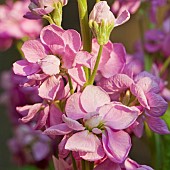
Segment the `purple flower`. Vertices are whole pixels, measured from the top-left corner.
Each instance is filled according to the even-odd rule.
[[[33,131],[29,126],[25,125],[19,125],[15,130],[15,135],[11,140],[10,138],[9,145],[10,149],[15,159],[16,160],[17,160],[19,164],[33,164],[42,168],[43,168],[48,165],[49,158],[50,158],[52,153],[52,149],[50,148],[52,145],[51,141],[49,137],[43,134],[39,131]]]

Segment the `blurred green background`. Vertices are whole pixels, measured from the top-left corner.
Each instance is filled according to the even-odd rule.
[[[11,129],[12,129],[9,119],[8,121],[8,116],[5,110],[5,107],[1,106],[0,109],[0,170],[19,170],[22,168],[19,168],[12,162],[10,153],[8,149],[7,144],[8,139],[12,136],[12,132]],[[133,15],[130,20],[125,24],[119,27],[114,29],[112,33],[111,38],[113,42],[122,42],[125,46],[128,52],[132,52],[133,50],[133,44],[136,40],[140,38],[139,33],[139,21],[137,15]],[[64,7],[63,20],[63,28],[66,29],[72,28],[77,30],[78,31],[80,30],[79,27],[78,13],[77,8],[77,4],[76,0],[69,0],[68,6]],[[19,59],[20,57],[15,46],[12,47],[12,48],[7,51],[3,52],[0,52],[0,73],[11,68],[12,67],[12,63]],[[143,141],[139,141],[138,139],[134,139],[135,143],[134,147],[132,150],[133,158],[139,162],[140,163],[144,164],[148,164],[149,162],[150,156],[148,150]],[[89,0],[89,9],[91,9],[93,5],[95,0]],[[111,4],[114,0],[110,0],[109,3]],[[4,3],[2,2],[4,1],[0,0],[0,3]],[[138,152],[135,152],[137,148]],[[2,92],[2,88],[1,90],[0,92]]]

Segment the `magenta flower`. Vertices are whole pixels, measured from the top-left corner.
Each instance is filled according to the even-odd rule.
[[[46,99],[53,100],[61,93],[60,89],[64,89],[63,94],[65,98],[69,92],[68,85],[64,87],[64,81],[62,77],[63,75],[67,81],[66,75],[70,72],[70,75],[76,83],[80,83],[82,86],[85,81],[85,75],[79,74],[78,73],[83,71],[83,69],[80,65],[79,68],[74,68],[75,63],[74,61],[77,54],[80,49],[81,45],[81,41],[80,36],[75,30],[68,30],[66,31],[60,28],[55,25],[50,25],[43,28],[40,35],[40,40],[32,40],[25,42],[23,46],[22,45],[22,50],[24,54],[26,59],[15,62],[13,65],[14,72],[19,75],[26,76],[29,80],[27,84],[32,86],[33,85],[39,86],[38,91],[39,89],[39,96]],[[74,69],[74,73],[77,72],[77,74],[71,74],[72,69]]]
[[[86,160],[91,161],[101,160],[106,154],[108,158],[114,162],[119,163],[123,162],[127,156],[131,147],[131,143],[130,136],[122,129],[125,129],[134,123],[137,118],[139,114],[139,110],[135,107],[127,107],[117,102],[110,103],[110,99],[107,93],[100,88],[95,86],[90,85],[86,87],[82,93],[76,93],[69,97],[67,101],[65,110],[67,116],[63,115],[63,121],[66,123],[59,124],[46,129],[44,133],[52,136],[59,135],[65,135],[70,133],[76,131],[71,137],[69,137],[65,145],[65,149],[78,152],[80,157]],[[77,120],[81,119],[82,124]]]

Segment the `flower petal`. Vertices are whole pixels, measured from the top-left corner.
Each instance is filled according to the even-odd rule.
[[[151,93],[147,93],[147,98],[150,108],[149,110],[146,111],[152,116],[156,116],[157,117],[161,116],[166,112],[168,105],[168,103],[158,94],[153,93],[149,92]]]
[[[13,70],[15,74],[23,76],[27,76],[35,73],[39,71],[40,69],[38,64],[30,63],[26,60],[18,60],[20,61],[16,61],[13,65]]]
[[[77,131],[83,130],[86,128],[84,127],[83,126],[83,125],[79,123],[79,122],[68,117],[66,117],[63,113],[62,119],[63,117],[63,120],[67,125],[69,128]]]
[[[84,159],[84,160],[91,161],[96,161],[102,159],[105,155],[105,153],[102,146],[101,142],[97,136],[93,135],[95,139],[95,152],[79,152],[80,157]]]
[[[56,78],[55,76],[52,76],[50,77],[43,82],[41,86],[40,86],[38,90],[39,92],[39,96],[46,99],[53,100],[55,99],[57,92],[60,86],[60,77]]]
[[[44,132],[44,134],[51,136],[61,135],[65,135],[70,133],[72,130],[73,129],[71,129],[64,123],[56,125],[49,127],[51,128],[47,128]]]
[[[102,134],[102,138],[103,146],[104,149],[106,154],[110,160],[116,163],[122,163],[126,158],[128,154],[131,147],[131,139],[127,132],[121,131],[117,131],[115,132],[108,128],[107,128],[105,132],[105,133]]]
[[[86,114],[81,105],[80,101],[80,97],[81,93],[76,93],[72,95],[68,98],[68,99],[66,103],[65,110],[68,117],[73,119],[76,120],[82,118],[84,118],[85,114]]]
[[[168,128],[166,123],[165,122],[165,121],[158,117],[147,116],[146,120],[150,129],[155,132],[159,134],[170,134],[170,132]]]
[[[110,98],[106,92],[101,88],[97,86],[90,85],[86,87],[82,93],[82,96],[81,94],[80,99],[82,106],[85,110],[85,111],[90,112],[95,112],[97,108],[106,104],[110,102]]]
[[[105,121],[105,125],[108,126],[113,129],[118,130],[126,129],[127,128],[134,123],[138,116],[140,112],[140,111],[133,107],[132,109],[132,107],[128,107],[121,104],[115,104],[104,117],[103,120]]]
[[[114,25],[114,27],[121,25],[128,21],[130,18],[130,13],[126,10],[122,12],[116,19]]]
[[[66,149],[73,151],[89,152],[95,152],[95,148],[96,144],[95,136],[87,130],[83,131],[73,134],[68,140],[65,146],[65,150]]]
[[[42,43],[38,40],[31,40],[24,42],[24,43],[21,49],[23,52],[25,57],[28,61],[32,63],[36,63],[39,59],[43,59],[47,54],[47,52],[45,48]]]
[[[42,105],[42,103],[39,103],[32,105],[32,107],[30,107],[30,108],[27,115],[22,118],[21,120],[23,123],[27,123],[28,122],[35,117],[37,113],[40,109]]]
[[[39,63],[43,72],[48,75],[55,75],[59,73],[60,71],[60,67],[59,69],[60,63],[59,57],[58,59],[56,56],[52,55],[47,55],[44,59],[40,60]]]

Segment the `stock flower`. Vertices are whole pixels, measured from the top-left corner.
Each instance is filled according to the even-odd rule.
[[[64,30],[60,28],[55,25],[50,25],[43,28],[40,34],[40,40],[30,40],[24,43],[22,47],[22,50],[24,54],[26,59],[18,61],[13,64],[13,69],[15,73],[22,76],[26,76],[29,80],[27,84],[32,86],[34,85],[38,86],[39,94],[40,97],[51,100],[54,100],[61,91],[59,90],[66,88],[63,92],[65,96],[69,93],[68,88],[68,83],[65,87],[63,78],[65,75],[65,79],[67,82],[67,77],[66,77],[69,72],[69,70],[73,69],[74,62],[76,54],[79,52],[81,45],[81,41],[79,33],[74,30]],[[76,71],[81,73],[79,74],[73,75],[70,72],[70,76],[73,76],[75,81],[78,83],[81,83],[81,81],[78,75],[79,75],[84,78],[83,83],[85,78],[81,74],[83,72],[83,68],[79,67]]]
[[[124,74],[118,74],[108,79],[103,79],[97,84],[99,85],[109,93],[113,101],[114,100],[119,101],[119,100],[124,104],[128,106],[142,106],[141,111],[145,113],[144,117],[135,123],[137,123],[137,124],[133,126],[133,130],[136,131],[137,136],[141,136],[142,129],[140,128],[143,128],[143,121],[146,121],[151,129],[156,132],[162,134],[169,134],[169,131],[166,124],[160,117],[164,114],[166,110],[168,105],[166,101],[163,99],[159,93],[160,91],[159,83],[159,79],[155,76],[154,76],[149,73],[145,72],[141,72],[132,79],[128,76]],[[162,125],[162,128],[158,128],[161,127]]]
[[[99,160],[105,156],[105,153],[109,159],[114,162],[119,163],[123,162],[127,156],[131,147],[131,140],[129,135],[122,129],[125,129],[134,123],[137,118],[139,114],[139,110],[135,107],[127,107],[118,102],[110,103],[110,99],[107,93],[99,87],[93,86],[91,85],[86,87],[82,93],[76,93],[70,96],[67,101],[65,109],[66,115],[62,115],[64,123],[56,125],[46,129],[44,133],[51,136],[60,135],[66,135],[75,132],[72,136],[68,138],[65,144],[65,149],[78,152],[80,157],[86,160],[90,161],[94,161]]]
[[[31,21],[27,19],[23,18],[23,16],[26,12],[28,9],[28,1],[26,0],[22,1],[18,1],[13,3],[12,2],[5,5],[0,5],[0,26],[1,24],[0,31],[0,42],[4,42],[2,43],[0,43],[0,45],[3,45],[0,48],[5,47],[7,50],[11,45],[13,40],[16,39],[21,39],[25,37],[36,38],[39,34],[40,31],[42,27],[42,23],[39,21]],[[12,26],[12,30],[11,28]]]
[[[101,45],[102,45],[106,44],[109,40],[110,34],[113,28],[117,26],[121,25],[127,21],[129,20],[130,16],[129,12],[124,10],[116,20],[113,14],[110,10],[110,7],[108,6],[106,1],[102,1],[97,3],[96,3],[94,7],[89,16],[89,25],[92,30],[92,31],[97,39],[98,43]]]

